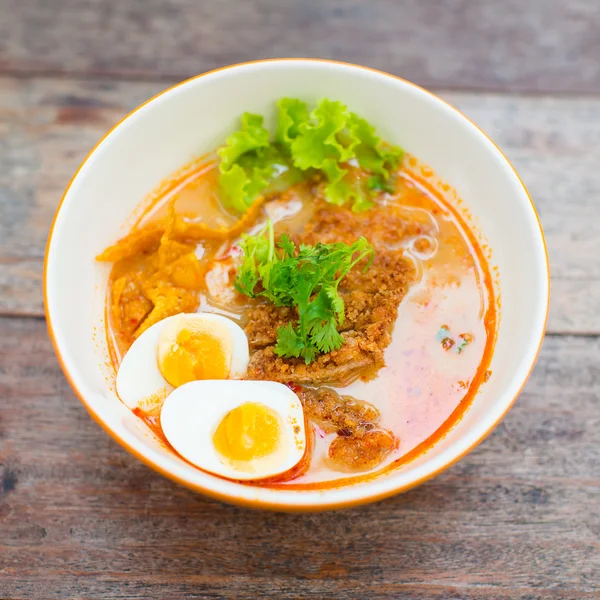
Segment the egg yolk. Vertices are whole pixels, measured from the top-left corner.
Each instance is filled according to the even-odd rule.
[[[233,462],[246,462],[268,456],[276,451],[280,442],[280,421],[277,413],[263,404],[251,402],[245,402],[228,413],[219,424],[213,436],[213,442],[216,449],[223,457]]]
[[[203,331],[192,331],[183,328],[177,335],[176,341],[162,357],[159,366],[161,373],[170,384],[177,387],[192,381],[206,379],[226,379],[229,375],[229,358],[221,341],[209,332]]]

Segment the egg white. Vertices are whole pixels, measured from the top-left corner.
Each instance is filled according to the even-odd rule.
[[[127,407],[148,410],[159,407],[163,401],[174,389],[163,377],[158,367],[157,356],[161,335],[165,327],[170,328],[179,321],[184,328],[186,322],[200,320],[209,327],[224,344],[230,356],[230,378],[240,377],[245,373],[249,359],[249,351],[247,338],[244,332],[236,323],[224,316],[208,313],[196,313],[186,314],[182,313],[162,320],[149,328],[136,339],[125,355],[119,367],[116,379],[117,394]]]
[[[119,367],[116,379],[117,394],[124,404],[130,408],[152,409],[174,389],[164,378],[160,372],[157,362],[157,349],[160,333],[165,324],[174,317],[169,317],[152,326],[142,333],[134,342],[125,355]]]
[[[211,473],[235,480],[255,480],[267,478],[285,472],[297,464],[303,456],[306,448],[306,434],[302,405],[297,395],[283,384],[267,381],[223,380],[203,380],[188,383],[178,388],[169,395],[163,404],[160,416],[161,428],[168,441],[181,456],[196,466]],[[249,469],[239,470],[221,457],[214,445],[213,436],[222,419],[233,409],[247,402],[263,404],[277,413],[280,419],[281,435],[279,449],[272,455],[252,462]]]

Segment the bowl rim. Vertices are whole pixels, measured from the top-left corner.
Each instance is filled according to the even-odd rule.
[[[337,60],[314,58],[272,58],[236,63],[211,70],[191,77],[166,88],[143,102],[118,121],[99,139],[83,160],[71,178],[56,209],[49,231],[45,250],[42,281],[45,319],[49,336],[61,369],[71,388],[92,417],[117,443],[147,466],[175,482],[193,491],[217,500],[249,508],[294,512],[312,512],[355,507],[384,499],[409,490],[436,476],[454,464],[483,441],[507,414],[521,393],[530,376],[537,361],[544,339],[548,321],[550,294],[550,271],[547,245],[539,216],[529,192],[513,165],[499,147],[482,129],[455,107],[430,91],[401,77],[373,68]],[[227,494],[186,480],[171,472],[137,450],[105,423],[86,400],[83,392],[78,389],[68,370],[56,340],[48,303],[48,259],[56,223],[65,199],[81,170],[105,139],[138,111],[161,96],[200,78],[221,72],[246,66],[290,62],[321,63],[364,70],[399,81],[441,102],[476,129],[496,149],[516,178],[530,203],[530,207],[537,222],[544,253],[546,286],[543,324],[535,353],[521,384],[500,415],[465,448],[450,460],[414,481],[398,485],[383,491],[335,502],[328,502],[324,495],[316,503],[298,503],[274,502],[257,498],[242,498],[232,494]]]

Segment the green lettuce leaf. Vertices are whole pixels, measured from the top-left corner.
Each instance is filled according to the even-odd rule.
[[[282,131],[294,131],[290,147],[294,165],[303,170],[310,169],[318,169],[326,176],[327,182],[324,189],[325,200],[336,205],[345,205],[350,204],[355,212],[367,210],[373,206],[372,198],[377,193],[393,189],[389,182],[390,171],[397,167],[402,157],[402,149],[385,146],[367,121],[348,111],[345,105],[325,99],[320,101],[318,105],[307,118],[306,111],[296,110],[290,99],[286,99]],[[348,170],[341,165],[354,158],[362,168],[380,177],[381,184],[376,188],[347,178]],[[291,113],[297,116],[296,120],[292,121]]]
[[[367,185],[368,189],[374,192],[384,192],[393,193],[394,189],[393,185],[382,176],[380,175],[373,175],[367,180]]]
[[[299,135],[299,126],[309,120],[309,112],[306,103],[298,99],[286,98],[282,98],[276,103],[279,109],[277,129],[275,135],[275,142],[280,144],[290,151],[291,142]]]
[[[224,204],[238,212],[245,212],[255,199],[271,185],[274,179],[289,170],[289,160],[284,157],[279,148],[271,144],[269,132],[263,125],[263,116],[249,113],[244,113],[241,118],[241,128],[226,139],[226,144],[217,151],[220,158],[219,171],[219,184],[224,194]]]
[[[351,112],[348,122],[348,127],[359,141],[355,148],[355,155],[358,162],[361,167],[370,171],[374,174],[380,175],[386,180],[390,175],[389,171],[396,168],[399,164],[403,156],[403,151],[397,147],[387,146],[382,143],[380,138],[375,134],[375,128],[365,120]]]
[[[336,205],[349,205],[357,212],[369,209],[373,204],[373,198],[380,193],[393,191],[393,173],[403,159],[403,150],[384,144],[376,134],[375,128],[340,102],[322,99],[310,113],[304,101],[291,98],[283,98],[278,101],[278,121],[273,143],[264,125],[262,116],[249,113],[242,114],[240,130],[231,135],[218,153],[221,159],[219,182],[223,192],[225,205],[239,212],[244,212],[260,194],[270,191],[281,191],[317,171],[325,176],[324,196],[327,201]],[[366,182],[359,181],[349,173],[349,165],[361,167],[370,176]]]
[[[266,148],[270,146],[270,138],[268,130],[263,125],[264,118],[261,115],[249,113],[244,113],[241,118],[241,128],[228,137],[225,145],[218,150],[218,154],[221,160],[219,167],[222,174],[228,171],[237,163],[238,159],[247,153],[260,148]]]
[[[298,133],[291,145],[292,156],[295,166],[303,170],[311,168],[322,169],[324,164],[332,160],[339,162],[345,162],[354,156],[353,148],[359,140],[352,136],[346,127],[348,114],[345,106],[340,102],[323,99],[311,113],[309,120],[302,123],[298,126]]]

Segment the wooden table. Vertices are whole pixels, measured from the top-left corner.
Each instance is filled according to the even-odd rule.
[[[119,599],[242,598],[573,599],[600,598],[600,5],[597,0],[370,0],[222,0],[218,3],[196,0],[0,0],[0,598],[102,598]],[[451,469],[418,489],[375,505],[339,513],[292,515],[255,512],[218,504],[183,489],[149,470],[111,441],[89,417],[64,380],[46,334],[40,286],[45,241],[53,213],[76,166],[107,129],[133,107],[174,81],[225,64],[264,56],[326,56],[385,69],[429,87],[462,110],[494,138],[519,170],[539,209],[547,237],[552,267],[552,305],[546,341],[532,378],[511,413],[485,442]]]

